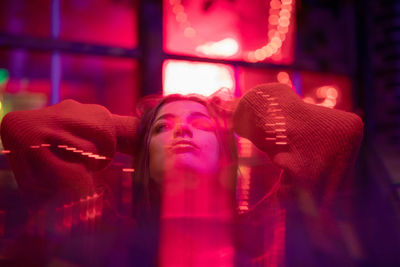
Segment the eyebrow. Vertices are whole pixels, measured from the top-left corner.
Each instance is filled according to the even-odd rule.
[[[193,112],[189,114],[189,117],[205,117],[209,119],[211,119],[211,117],[201,112]],[[165,119],[173,118],[177,117],[173,114],[171,113],[167,113],[165,114],[164,114],[157,118],[155,121],[156,123],[158,120]]]

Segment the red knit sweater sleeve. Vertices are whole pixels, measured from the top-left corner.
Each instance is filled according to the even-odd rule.
[[[354,114],[338,110],[331,109],[303,102],[291,88],[283,84],[276,83],[260,85],[247,92],[240,101],[235,111],[234,118],[234,129],[240,135],[251,140],[257,147],[266,152],[274,163],[286,172],[284,183],[295,189],[305,189],[318,199],[320,204],[328,204],[339,185],[350,172],[356,158],[363,135],[363,124],[360,118]]]
[[[72,100],[67,100],[53,106],[37,110],[9,112],[3,119],[1,125],[1,136],[4,148],[10,151],[8,158],[20,189],[34,209],[40,209],[48,203],[67,203],[96,193],[96,183],[93,179],[93,173],[106,167],[110,162],[117,151],[128,153],[133,150],[138,122],[138,118],[113,115],[104,107],[91,104],[81,104]]]

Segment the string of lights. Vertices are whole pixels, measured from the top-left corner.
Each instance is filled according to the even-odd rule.
[[[289,28],[293,18],[294,7],[295,1],[293,0],[271,0],[269,4],[268,34],[269,41],[263,46],[255,50],[245,53],[244,59],[251,62],[255,62],[262,61],[275,55],[281,58],[281,50],[283,43],[286,39]]]
[[[247,51],[243,53],[243,60],[251,62],[258,62],[274,56],[278,59],[282,57],[281,53],[283,44],[287,37],[288,32],[293,19],[294,6],[295,2],[294,0],[270,0],[269,3],[268,28],[268,42],[263,46],[252,51]],[[187,12],[186,12],[181,0],[170,0],[169,2],[177,22],[183,30],[184,36],[191,39],[197,37],[197,31],[189,21]],[[202,48],[200,52],[202,52],[206,49]],[[209,44],[208,47],[212,45]]]

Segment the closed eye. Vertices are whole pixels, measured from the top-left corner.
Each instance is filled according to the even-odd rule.
[[[203,117],[195,117],[197,118],[192,118],[190,121],[191,125],[196,128],[203,130],[209,131],[213,131],[215,130],[215,126],[213,122],[209,118]]]
[[[153,128],[152,132],[153,134],[157,134],[168,130],[172,129],[173,127],[171,122],[161,121],[162,122],[157,122],[155,126]]]

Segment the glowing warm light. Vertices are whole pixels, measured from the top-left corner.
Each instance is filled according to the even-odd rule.
[[[182,13],[180,13],[176,15],[176,19],[178,22],[182,22],[186,21],[187,17],[187,15],[181,12]]]
[[[186,29],[185,27],[184,33],[185,37],[192,38],[196,36],[196,33],[195,29],[191,27],[187,27]]]
[[[277,74],[277,81],[280,83],[286,84],[291,87],[293,87],[293,86],[292,82],[288,73],[284,71],[282,71]]]
[[[277,25],[279,20],[279,16],[275,15],[271,15],[273,16],[270,16],[269,21],[268,20],[269,24],[273,25]]]
[[[36,145],[31,145],[30,148],[35,149],[40,148],[40,146]]]
[[[226,38],[217,42],[209,42],[199,46],[196,49],[196,51],[202,53],[206,55],[212,56],[229,57],[234,55],[238,53],[239,49],[239,45],[237,41],[235,39],[231,38]]]
[[[251,171],[250,167],[246,166],[241,166],[240,169],[240,173],[238,181],[238,186],[237,190],[238,190],[237,196],[238,202],[238,208],[240,214],[249,210],[249,205],[250,185],[251,181],[250,177]]]
[[[4,154],[8,154],[12,152],[9,150],[2,150],[1,153]]]
[[[136,171],[132,168],[123,168],[122,171],[125,172],[133,172]]]
[[[276,142],[277,145],[286,145],[289,143],[281,141],[280,142]]]
[[[96,159],[108,159],[104,156],[103,156],[95,154],[90,154],[92,155],[88,155],[88,157]]]
[[[290,80],[289,76],[287,72],[280,72],[277,74],[277,78],[280,83],[286,83],[290,81]]]
[[[194,38],[196,35],[196,30],[193,28],[188,20],[188,16],[185,11],[185,9],[181,2],[181,0],[170,0],[169,2],[172,7],[172,11],[175,15],[176,20],[184,31],[184,36],[188,38]]]
[[[270,3],[270,8],[273,9],[279,9],[281,6],[281,4],[279,0],[271,0]]]
[[[251,147],[251,141],[250,141],[247,139],[240,137],[238,140],[238,146],[239,152],[241,157],[251,157],[251,152],[252,154]]]
[[[283,44],[283,42],[286,38],[292,18],[291,14],[294,1],[290,0],[283,1],[275,0],[271,0],[270,5],[268,21],[269,25],[268,30],[268,36],[269,40],[267,44],[262,47],[255,50],[247,52],[244,59],[250,62],[264,61],[267,58],[272,58],[276,60],[282,59],[281,49]]]
[[[163,73],[163,94],[166,95],[178,93],[179,94],[189,94],[194,93],[208,96],[222,88],[234,89],[234,77],[232,68],[228,66],[220,64],[205,63],[169,60],[164,62]]]
[[[268,42],[260,48],[258,48],[253,51],[249,51],[244,54],[244,60],[251,62],[263,61],[267,58],[278,60],[282,59],[281,49],[289,29],[290,24],[293,19],[291,15],[293,9],[292,7],[295,3],[291,0],[279,1],[281,0],[270,0],[269,6],[268,27]],[[239,50],[239,46],[236,40],[231,38],[227,38],[218,42],[211,42],[201,45],[196,48],[196,51],[209,56],[228,57],[237,54]],[[171,0],[169,1],[172,11],[175,15],[175,19],[183,30],[184,36],[191,39],[195,38],[198,32],[192,26],[181,0]]]
[[[331,86],[322,86],[318,88],[317,88],[315,92],[316,94],[316,98],[318,99],[322,99],[322,102],[317,102],[314,98],[310,97],[305,97],[303,100],[304,102],[321,106],[324,106],[329,108],[333,108],[335,107],[337,103],[337,99],[339,94],[337,89],[335,87]]]
[[[264,60],[267,56],[266,50],[265,52],[263,49],[257,49],[255,52],[255,59],[259,61],[260,61]]]

